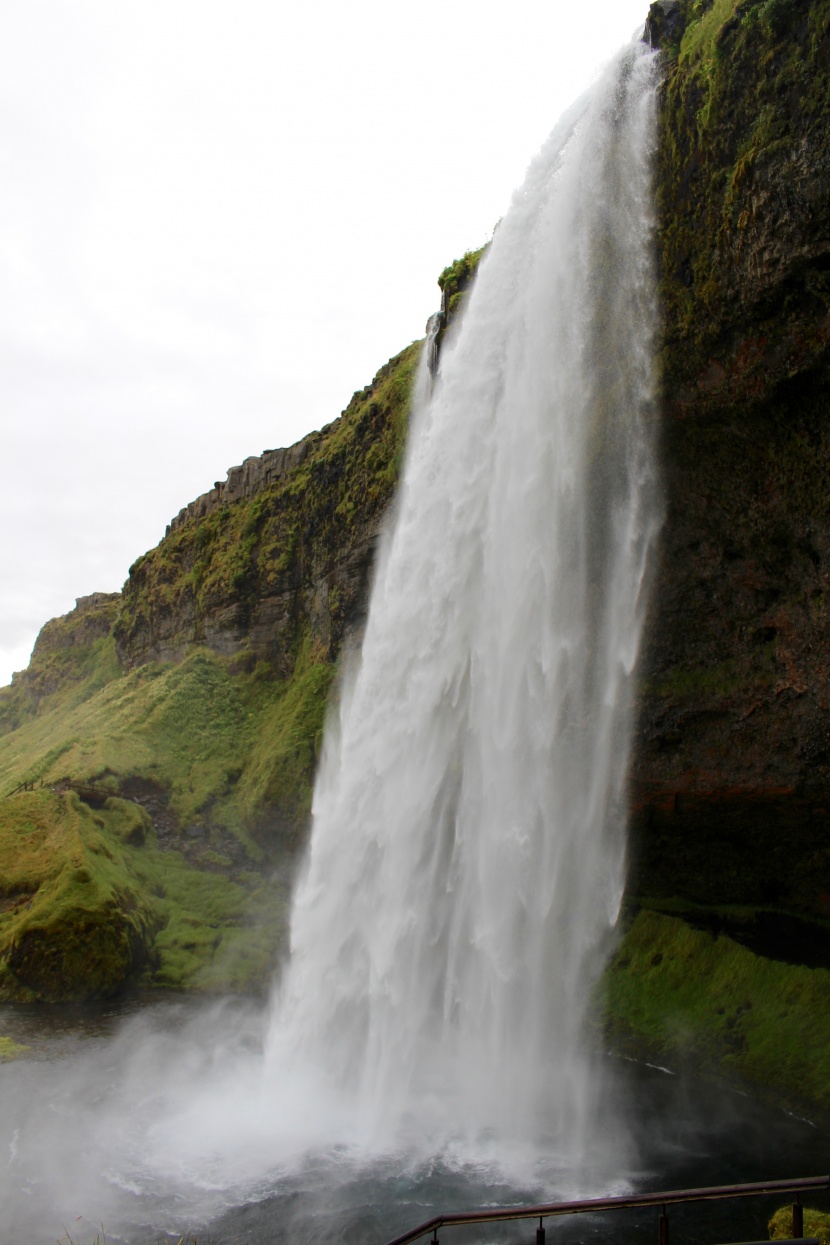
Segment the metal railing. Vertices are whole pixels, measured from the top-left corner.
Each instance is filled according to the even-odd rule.
[[[804,1178],[721,1186],[590,1199],[531,1206],[500,1208],[482,1208],[477,1210],[439,1215],[391,1241],[386,1245],[407,1245],[432,1232],[431,1245],[438,1245],[438,1229],[463,1225],[539,1219],[539,1225],[536,1231],[536,1245],[545,1245],[544,1221],[549,1218],[586,1213],[600,1213],[625,1209],[655,1207],[660,1209],[658,1220],[658,1245],[668,1245],[668,1206],[690,1203],[750,1197],[796,1195],[792,1206],[793,1224],[792,1239],[806,1245],[818,1245],[817,1238],[803,1238],[803,1212],[800,1199],[802,1193],[830,1190],[830,1175]],[[776,1245],[787,1245],[780,1240]]]

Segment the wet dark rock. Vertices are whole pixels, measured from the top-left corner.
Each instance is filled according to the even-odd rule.
[[[640,893],[682,896],[702,903],[775,904],[813,919],[830,919],[830,365],[830,118],[828,109],[830,4],[793,0],[775,9],[741,7],[736,18],[710,30],[713,47],[679,65],[668,52],[662,93],[657,188],[663,333],[662,454],[666,500],[666,519],[643,660],[643,687],[633,773],[635,837],[633,888]],[[681,0],[681,18],[693,11]]]
[[[679,39],[684,27],[685,19],[680,0],[656,0],[652,4],[646,22],[643,37],[643,41],[653,48],[658,49]]]

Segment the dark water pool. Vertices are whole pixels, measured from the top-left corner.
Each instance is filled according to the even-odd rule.
[[[504,1206],[576,1197],[814,1175],[830,1172],[830,1134],[823,1128],[706,1081],[609,1056],[616,1090],[608,1105],[607,1132],[613,1156],[609,1170],[541,1181],[531,1162],[524,1177],[520,1159],[505,1178],[489,1163],[385,1158],[367,1163],[336,1149],[277,1172],[263,1168],[256,1180],[246,1182],[237,1172],[214,1169],[204,1180],[143,1162],[177,1087],[204,1085],[207,1103],[225,1060],[244,1070],[256,1056],[264,1021],[261,1008],[237,1004],[200,1010],[184,1000],[158,1004],[147,999],[91,1010],[10,1009],[0,1012],[0,1032],[30,1047],[26,1058],[0,1066],[0,1242],[16,1245],[53,1245],[54,1241],[143,1245],[189,1236],[212,1245],[379,1245],[437,1214],[484,1205]],[[753,1200],[670,1210],[671,1244],[765,1239],[767,1218],[782,1200]],[[547,1221],[547,1241],[631,1244],[658,1240],[656,1210]],[[441,1230],[442,1245],[535,1242],[535,1222]],[[231,1135],[236,1122],[233,1092],[216,1095]],[[181,1149],[188,1150],[189,1115],[183,1114]],[[177,1145],[167,1132],[162,1139],[176,1166]],[[615,1138],[620,1137],[618,1165],[613,1160]],[[810,1204],[830,1206],[828,1199],[810,1198]]]

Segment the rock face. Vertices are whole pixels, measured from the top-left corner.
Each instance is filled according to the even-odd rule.
[[[89,674],[90,661],[98,656],[108,640],[121,602],[121,593],[94,593],[77,599],[75,608],[65,615],[48,621],[41,630],[35,643],[29,667],[24,671],[15,673],[12,678],[13,699],[20,701],[21,697],[35,703],[50,695],[63,685],[80,680]],[[0,705],[0,728],[4,725],[5,713]]]
[[[657,0],[652,5],[646,22],[643,39],[650,47],[658,49],[675,40],[682,31],[682,27],[684,23],[681,0]]]
[[[308,454],[330,429],[330,425],[319,434],[315,433],[302,439],[292,447],[266,451],[260,456],[249,457],[239,466],[230,468],[225,482],[217,481],[212,489],[184,507],[167,527],[167,535],[183,526],[190,520],[203,518],[220,507],[241,500],[251,500],[269,486],[284,478],[304,461]]]
[[[680,896],[697,902],[775,904],[815,917],[830,916],[830,612],[830,95],[830,4],[794,0],[736,4],[731,12],[685,1],[670,46],[666,49],[657,181],[661,282],[665,321],[663,365],[663,452],[667,517],[648,638],[634,779],[637,842],[633,889],[645,895]]]
[[[349,629],[358,626],[366,605],[370,567],[382,519],[393,493],[403,449],[410,395],[420,347],[417,342],[383,367],[370,386],[355,395],[340,419],[286,450],[270,451],[229,471],[228,481],[184,508],[170,526],[164,540],[131,568],[115,633],[118,658],[128,669],[152,661],[180,661],[189,645],[203,644],[222,656],[238,655],[243,667],[264,661],[283,678],[291,675],[299,645],[309,638],[324,659],[334,660]]]
[[[367,605],[372,563],[383,520],[392,499],[403,456],[407,419],[421,343],[414,343],[381,369],[370,385],[355,395],[339,419],[287,449],[267,451],[230,470],[227,480],[182,509],[168,527],[165,539],[131,568],[114,634],[119,662],[130,669],[150,661],[181,661],[189,645],[203,644],[222,656],[237,656],[243,669],[263,660],[283,679],[292,673],[298,648],[309,639],[321,660],[334,661],[346,638],[359,632]],[[454,322],[483,251],[469,253],[442,272],[438,283],[442,293],[441,336]]]
[[[32,657],[42,658],[46,653],[75,648],[84,648],[109,634],[121,597],[120,593],[94,593],[88,596],[77,598],[75,608],[70,613],[51,620],[44,625],[37,638]],[[18,680],[22,675],[18,673],[14,677]]]

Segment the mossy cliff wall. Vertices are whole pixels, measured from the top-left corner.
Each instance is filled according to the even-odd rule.
[[[310,636],[322,659],[335,659],[348,628],[354,626],[365,608],[372,555],[382,518],[394,490],[403,451],[408,405],[419,348],[417,342],[385,365],[367,388],[355,396],[338,421],[304,439],[290,451],[272,452],[229,472],[229,486],[218,488],[181,511],[162,542],[131,567],[114,633],[119,659],[128,669],[148,661],[180,660],[189,644],[202,644],[225,656],[237,654],[250,665],[264,659],[282,678],[290,675],[302,638]],[[268,464],[281,455],[280,471]]]
[[[72,612],[43,626],[28,668],[0,693],[0,885],[0,998],[62,1000],[109,995],[131,982],[213,990],[266,988],[285,937],[286,884],[308,823],[313,775],[338,653],[365,610],[373,548],[397,479],[419,346],[416,342],[385,366],[335,422],[288,451],[272,452],[229,473],[229,483],[181,511],[162,542],[133,566],[123,592],[81,598]],[[143,832],[121,843],[125,809]],[[73,781],[94,811],[65,788]]]
[[[773,903],[817,917],[830,916],[830,350],[830,2],[817,0],[682,0],[672,41],[662,52],[665,63],[656,180],[664,335],[661,355],[666,523],[643,664],[645,680],[634,769],[636,891],[712,903]]]
[[[606,1030],[621,1045],[739,1079],[794,1106],[830,1115],[830,1016],[824,1003],[830,993],[830,378],[830,9],[828,0],[665,0],[651,9],[664,63],[656,176],[660,286],[663,313],[661,429],[666,518],[642,665],[643,679],[632,779],[632,854],[624,936],[604,981]]]

